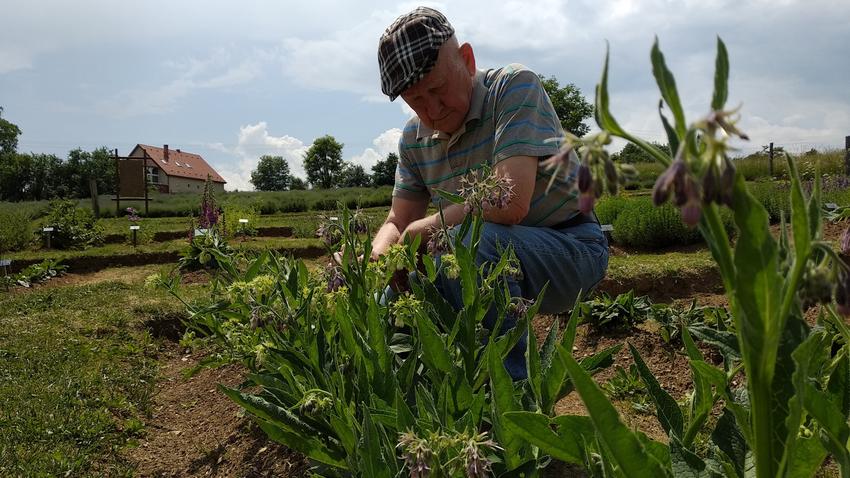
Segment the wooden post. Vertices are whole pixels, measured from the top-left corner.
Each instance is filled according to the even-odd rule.
[[[148,194],[148,188],[149,188],[147,172],[147,163],[148,155],[145,150],[143,157],[143,170],[145,189],[144,194],[145,194],[144,198],[145,204],[145,217],[148,217],[149,213],[148,208],[149,199]]]
[[[850,136],[846,136],[845,139],[845,174],[850,176]]]
[[[774,144],[772,141],[769,145],[769,174],[772,179],[774,175],[773,158],[774,160]]]
[[[93,179],[89,179],[89,183],[92,202],[92,208],[95,218],[99,220],[99,211],[98,192],[97,183],[96,179],[91,178]]]
[[[115,196],[116,202],[116,217],[121,217],[120,200],[120,169],[118,155],[118,151],[117,147],[114,151],[115,164],[116,170]]]

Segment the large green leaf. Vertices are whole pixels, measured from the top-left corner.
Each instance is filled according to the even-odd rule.
[[[505,464],[509,470],[516,468],[522,464],[520,450],[523,445],[522,440],[509,429],[501,425],[503,413],[519,410],[520,406],[514,398],[514,390],[513,381],[504,366],[501,349],[505,348],[503,343],[500,347],[491,347],[488,358],[489,366],[489,375],[491,380],[492,420],[496,439],[505,450]],[[500,339],[499,343],[506,342],[506,339]]]
[[[680,140],[684,140],[687,127],[682,107],[676,87],[675,80],[671,72],[666,66],[663,54],[660,50],[657,37],[655,38],[651,52],[651,58],[653,74],[662,96],[673,114],[675,129]]]
[[[736,476],[740,478],[745,478],[745,474],[748,451],[747,443],[744,437],[733,413],[728,409],[723,412],[711,434],[712,441],[730,460],[736,472]]]
[[[704,461],[682,444],[676,436],[672,436],[670,443],[670,453],[672,474],[674,478],[710,478],[712,475],[708,469]]]
[[[646,365],[637,349],[629,342],[630,351],[633,357],[639,373],[648,390],[650,396],[655,404],[659,421],[666,434],[671,437],[674,436],[683,437],[684,420],[683,416],[677,402],[667,392],[663,390],[655,377]]]
[[[610,453],[613,461],[625,476],[632,478],[656,478],[669,476],[669,471],[664,469],[656,459],[648,454],[636,435],[621,422],[616,410],[601,390],[593,381],[590,376],[578,363],[567,350],[559,346],[558,350],[565,362],[569,374],[590,415],[599,440]]]
[[[436,372],[450,373],[453,366],[451,356],[445,342],[427,315],[423,313],[419,313],[416,318],[417,326],[417,330],[422,349],[421,358],[424,363],[432,370]]]
[[[718,36],[717,41],[717,52],[715,64],[714,90],[711,105],[712,110],[717,111],[722,110],[726,102],[728,94],[728,86],[729,66],[727,50],[723,41]]]
[[[234,389],[219,385],[219,389],[232,400],[252,414],[264,421],[278,430],[275,436],[288,446],[317,461],[331,465],[341,467],[345,467],[344,455],[340,447],[340,443],[331,437],[323,437],[319,431],[304,422],[288,410],[273,404],[260,397],[240,392]]]
[[[808,215],[808,206],[805,199],[796,165],[790,155],[786,155],[786,157],[791,179],[791,223],[793,235],[795,255],[797,261],[806,261],[811,251],[810,221]]]
[[[508,412],[503,415],[503,426],[510,431],[553,457],[566,463],[583,464],[585,453],[585,443],[592,442],[594,434],[593,424],[587,416],[560,416],[551,420],[543,414],[528,412]],[[556,424],[558,428],[557,432],[552,429],[551,424]]]

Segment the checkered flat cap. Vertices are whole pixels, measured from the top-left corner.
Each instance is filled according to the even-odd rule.
[[[382,88],[383,93],[389,96],[391,101],[398,97],[402,92],[420,80],[433,68],[436,63],[440,47],[454,34],[454,29],[443,14],[433,9],[425,7],[419,7],[411,12],[401,16],[384,32],[379,43],[378,56]]]

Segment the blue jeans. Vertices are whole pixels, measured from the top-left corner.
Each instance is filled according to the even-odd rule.
[[[538,312],[545,314],[558,314],[570,310],[578,298],[579,293],[586,293],[593,288],[603,279],[608,263],[608,245],[604,234],[597,223],[587,223],[561,229],[515,225],[507,226],[494,223],[485,223],[481,235],[477,257],[478,265],[488,262],[497,263],[502,253],[511,245],[521,266],[522,279],[508,278],[508,286],[512,297],[535,299],[544,286],[549,283]],[[527,333],[508,354],[505,361],[506,369],[515,381],[527,378],[525,354],[527,343]],[[447,301],[458,311],[463,307],[462,293],[459,281],[450,279],[440,274],[435,284]],[[491,307],[484,320],[484,325],[491,328],[495,325],[496,309]],[[507,316],[499,333],[503,334],[516,325],[516,318]],[[450,232],[456,233],[458,228],[452,228]]]

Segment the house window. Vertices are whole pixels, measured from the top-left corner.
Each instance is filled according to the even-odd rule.
[[[147,172],[147,179],[148,183],[155,184],[159,184],[159,169],[156,167],[149,166],[146,168]]]

